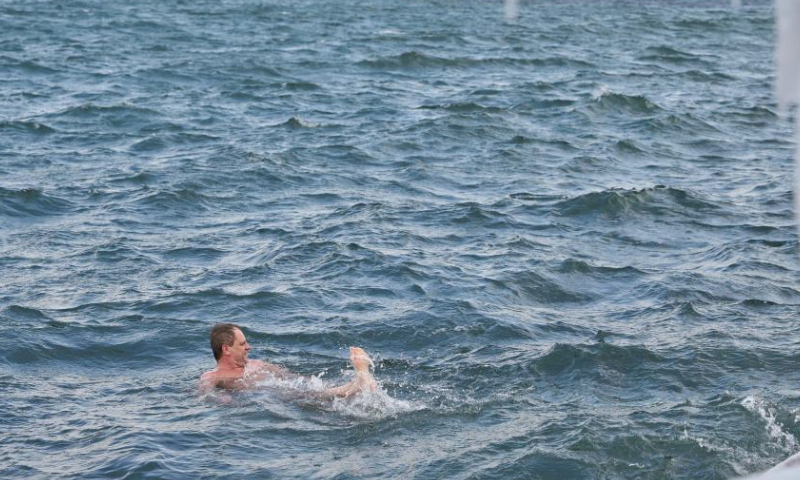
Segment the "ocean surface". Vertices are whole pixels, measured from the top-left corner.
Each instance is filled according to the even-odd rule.
[[[800,450],[800,254],[793,204],[794,112],[779,112],[774,97],[774,11],[771,1],[625,1],[522,1],[515,19],[497,0],[266,0],[0,1],[0,420],[0,477],[11,479],[651,479],[722,480],[765,469]],[[216,321],[241,324],[253,349],[249,356],[277,363],[310,378],[290,385],[266,381],[253,391],[200,395],[196,379],[214,366],[207,334]],[[381,392],[336,402],[315,401],[312,390],[348,381],[349,345],[360,345],[373,355]]]

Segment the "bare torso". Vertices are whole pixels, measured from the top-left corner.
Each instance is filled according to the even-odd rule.
[[[258,360],[249,360],[245,367],[226,369],[219,368],[204,373],[200,378],[200,385],[203,390],[218,388],[229,390],[238,390],[250,388],[257,382],[271,376],[277,378],[286,378],[292,375],[287,370],[281,367]]]
[[[208,391],[215,388],[230,390],[242,390],[256,387],[258,382],[268,378],[287,379],[301,377],[279,366],[258,360],[249,360],[242,366],[237,365],[227,366],[222,363],[218,363],[218,367],[201,375],[200,380],[200,387],[202,391]],[[315,392],[316,396],[328,398],[337,397],[348,397],[363,391],[375,392],[377,385],[369,370],[372,363],[369,357],[360,347],[350,347],[350,359],[355,371],[355,378],[349,382],[343,385]]]

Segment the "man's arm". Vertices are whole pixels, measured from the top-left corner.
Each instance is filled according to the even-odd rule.
[[[279,379],[285,380],[290,379],[299,378],[303,376],[293,373],[284,367],[258,360],[250,360],[248,363],[251,368],[254,368],[254,371],[260,373],[265,373],[270,374]]]

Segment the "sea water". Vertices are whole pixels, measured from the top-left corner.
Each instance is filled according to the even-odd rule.
[[[767,468],[800,449],[800,296],[796,221],[792,206],[793,111],[779,112],[773,92],[775,20],[771,1],[714,1],[521,1],[511,15],[500,1],[281,0],[85,1],[0,1],[0,419],[0,477],[20,479],[352,479],[725,479]],[[196,379],[214,366],[207,336],[216,321],[241,324],[257,358],[275,362],[307,377],[303,384],[266,383],[252,391],[199,395]],[[347,348],[362,345],[373,357],[380,391],[350,400],[314,401],[313,391],[349,380]]]

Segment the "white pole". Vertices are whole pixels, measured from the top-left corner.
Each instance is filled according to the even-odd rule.
[[[518,16],[518,0],[505,0],[504,7],[504,17],[507,22],[515,22]]]

